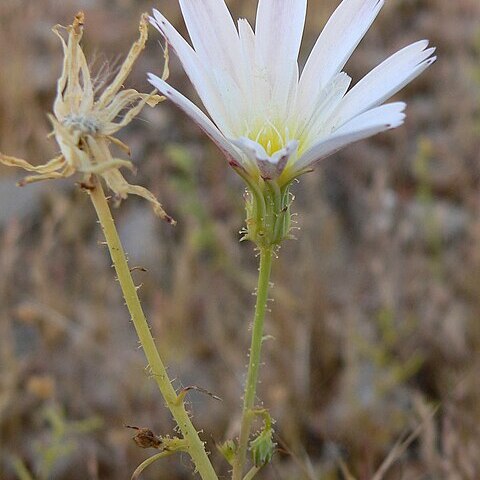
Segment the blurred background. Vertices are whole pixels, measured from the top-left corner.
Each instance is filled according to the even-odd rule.
[[[271,311],[265,329],[275,339],[266,343],[259,395],[274,417],[281,451],[259,477],[267,480],[480,479],[480,189],[480,3],[476,0],[390,0],[346,67],[354,82],[398,48],[425,37],[438,47],[438,62],[396,97],[409,102],[406,125],[346,149],[328,159],[294,188],[299,240],[286,242],[274,267]],[[144,370],[145,362],[115,280],[89,198],[69,180],[15,187],[22,172],[0,168],[0,479],[127,480],[137,465],[155,451],[139,450],[125,424],[150,428],[157,434],[172,433],[172,422],[155,385]],[[174,228],[156,219],[146,201],[131,197],[114,213],[131,262],[149,269],[135,274],[147,315],[176,387],[198,385],[223,398],[223,403],[195,392],[189,394],[189,407],[223,478],[228,478],[228,466],[217,452],[214,444],[237,435],[257,267],[251,244],[238,242],[244,218],[243,186],[212,143],[172,104],[146,110],[120,136],[130,147],[139,173],[128,180],[151,188],[179,224]],[[0,151],[42,163],[56,154],[56,143],[45,139],[50,127],[45,114],[51,107],[62,60],[61,45],[50,29],[55,24],[69,25],[78,9],[86,12],[85,52],[96,70],[106,62],[113,70],[136,38],[140,14],[157,6],[184,32],[177,2],[133,0],[1,0],[0,5]],[[145,71],[162,72],[163,61],[159,34],[151,29],[151,39],[127,85],[148,92]],[[310,0],[301,58],[302,62],[338,0]],[[149,467],[144,479],[179,480],[193,478],[189,458],[177,456]],[[399,443],[421,426],[419,433],[386,473],[373,477],[388,456],[398,457]],[[171,60],[171,81],[194,99],[194,93],[175,57]],[[233,16],[254,19],[255,0],[230,1]]]

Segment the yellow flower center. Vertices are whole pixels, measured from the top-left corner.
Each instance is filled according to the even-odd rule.
[[[271,156],[286,146],[286,145],[289,140],[288,135],[288,128],[284,128],[284,131],[276,127],[273,123],[269,122],[262,125],[253,130],[248,136],[251,139],[262,145],[268,155]]]

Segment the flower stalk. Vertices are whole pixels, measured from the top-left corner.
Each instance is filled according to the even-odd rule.
[[[255,405],[256,389],[258,381],[261,358],[261,351],[263,340],[264,320],[267,307],[268,295],[272,262],[274,251],[272,246],[260,247],[260,262],[256,304],[249,359],[249,363],[246,382],[242,415],[241,429],[237,451],[233,467],[233,480],[242,480],[245,463],[254,414],[253,410]]]
[[[160,459],[165,458],[174,454],[176,452],[167,451],[163,451],[161,452],[156,454],[151,457],[150,457],[140,464],[134,472],[131,478],[131,480],[139,480],[141,473],[149,466],[153,463]]]
[[[252,480],[256,474],[260,471],[261,467],[255,467],[255,466],[251,468],[251,469],[245,476],[243,480]]]
[[[179,397],[172,385],[164,365],[159,354],[139,300],[137,289],[133,281],[129,266],[106,198],[99,179],[94,178],[94,185],[88,191],[104,234],[122,292],[133,323],[148,362],[151,373],[157,385],[183,436],[187,443],[186,450],[191,457],[196,469],[203,480],[218,480],[202,441],[193,425],[184,403]]]
[[[269,292],[271,271],[273,258],[282,241],[291,237],[291,212],[290,208],[293,197],[289,192],[290,183],[281,185],[275,180],[270,180],[244,175],[241,170],[237,170],[244,180],[247,186],[246,201],[246,226],[242,240],[251,240],[258,249],[260,258],[258,283],[256,293],[256,301],[246,382],[244,394],[240,435],[233,463],[232,480],[242,480],[253,422],[256,415],[255,404],[257,386],[261,361],[261,351],[264,338],[264,324]],[[257,470],[248,472],[247,477],[252,479]]]

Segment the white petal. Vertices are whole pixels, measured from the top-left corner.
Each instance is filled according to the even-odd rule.
[[[258,64],[255,53],[256,49],[256,38],[250,23],[245,19],[238,20],[238,27],[241,49],[241,55],[240,60],[243,70],[244,83],[243,90],[245,93],[242,99],[245,104],[245,118],[249,119],[260,118],[270,118],[274,115],[271,114],[272,103],[271,99],[272,95],[272,88],[270,83],[270,79],[265,67]],[[243,125],[243,130],[233,137],[240,137],[245,131],[245,125]]]
[[[206,65],[222,69],[230,73],[234,79],[238,79],[238,59],[240,55],[240,47],[238,33],[228,8],[223,0],[180,0],[180,5],[187,28],[195,50]]]
[[[241,65],[243,81],[242,88],[244,93],[242,100],[244,103],[244,110],[246,118],[252,118],[253,116],[254,107],[258,107],[259,102],[256,100],[255,95],[256,90],[255,85],[255,36],[252,28],[247,19],[238,19],[238,28],[240,43],[241,54],[239,61]],[[236,136],[240,136],[240,132],[238,132]]]
[[[257,64],[264,67],[269,78],[272,89],[272,99],[281,109],[279,113],[284,114],[285,110],[292,98],[293,90],[296,86],[298,81],[297,60],[305,23],[306,8],[307,0],[260,0],[258,6],[255,33],[255,51]]]
[[[309,167],[320,160],[334,153],[347,145],[374,135],[383,131],[398,127],[404,122],[405,117],[404,110],[406,106],[404,102],[398,102],[377,107],[362,114],[347,123],[331,135],[316,144],[304,154],[294,166],[296,171],[299,171]]]
[[[344,0],[332,15],[319,37],[308,59],[300,79],[299,96],[302,101],[300,108],[307,108],[312,98],[316,98],[318,91],[325,86],[334,76],[340,72],[378,14],[384,3],[384,0]]]
[[[250,159],[266,161],[270,158],[269,157],[264,148],[264,147],[257,142],[246,137],[241,137],[237,139],[230,139],[231,143],[233,144],[245,153]]]
[[[222,69],[211,67],[211,75],[214,77],[215,89],[224,108],[225,114],[225,121],[220,128],[226,137],[235,136],[234,132],[243,132],[244,128],[245,114],[247,110],[246,97],[242,92],[238,85],[227,72]]]
[[[235,148],[224,136],[208,117],[193,103],[156,75],[149,73],[148,78],[149,82],[162,94],[172,101],[196,122],[199,126],[218,146],[232,165],[238,166],[242,164],[242,160]]]
[[[192,48],[171,24],[158,10],[154,9],[153,12],[154,17],[150,17],[150,23],[159,30],[180,60],[185,71],[198,92],[201,97],[203,88],[204,90],[205,83],[204,72],[200,70],[201,65],[195,52]]]
[[[276,176],[278,176],[282,173],[290,159],[297,153],[299,144],[298,140],[290,140],[284,148],[278,151],[272,156],[270,160],[276,167]]]
[[[325,127],[330,116],[336,109],[350,86],[351,78],[343,72],[336,75],[318,94],[316,99],[311,99],[311,107],[308,112],[299,112],[299,127],[294,138],[302,138],[302,143],[308,145],[310,138],[314,139],[320,135]]]
[[[255,35],[251,26],[247,19],[238,19],[238,27],[241,51],[241,60],[245,70],[244,74],[245,73],[250,75],[253,73],[255,53]]]
[[[306,9],[307,0],[260,0],[258,6],[255,32],[258,51],[265,63],[275,68],[280,69],[279,64],[282,64],[285,58],[290,62],[296,62],[299,51],[305,23]]]
[[[435,61],[436,57],[431,57],[435,50],[434,48],[426,48],[429,42],[425,40],[414,43],[394,54],[373,70],[348,92],[342,101],[337,113],[336,111],[337,124],[342,124],[354,117],[382,103],[400,90],[407,84],[419,75]]]
[[[229,133],[229,117],[225,109],[225,105],[215,85],[215,80],[211,71],[206,70],[204,66],[200,61],[197,54],[192,48],[163,15],[159,11],[154,9],[153,12],[154,17],[150,18],[151,24],[161,32],[180,60],[184,69],[208,112],[220,129],[226,133]]]
[[[260,169],[260,165],[268,165],[269,161],[268,162],[269,158],[263,146],[256,142],[246,137],[241,137],[237,139],[229,139],[238,149],[242,151],[245,157],[244,164],[247,165],[247,170],[252,174]]]
[[[243,151],[251,167],[256,166],[260,172],[260,175],[265,179],[275,179],[282,173],[290,158],[298,149],[298,141],[291,141],[283,148],[270,157],[267,153],[262,145],[246,137],[241,137],[230,141],[242,151]]]

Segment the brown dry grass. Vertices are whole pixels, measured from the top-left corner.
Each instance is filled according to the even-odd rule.
[[[265,480],[342,479],[348,470],[356,480],[370,480],[398,440],[424,422],[420,435],[386,474],[385,479],[479,480],[480,476],[480,375],[480,246],[480,198],[478,166],[480,146],[480,5],[477,0],[405,0],[389,3],[348,66],[356,79],[389,53],[418,38],[429,38],[438,48],[439,62],[400,95],[409,103],[406,127],[351,147],[328,160],[296,188],[300,239],[285,245],[274,269],[273,303],[266,330],[276,338],[267,344],[260,396],[277,421],[277,429],[284,452],[259,476]],[[0,172],[0,478],[17,479],[12,466],[19,457],[38,479],[126,479],[148,453],[137,448],[123,423],[150,427],[157,433],[169,433],[173,425],[153,384],[143,371],[144,362],[113,276],[88,199],[67,181],[16,190],[11,170]],[[237,243],[243,219],[242,186],[215,149],[174,106],[163,104],[123,132],[139,168],[138,180],[158,195],[180,224],[174,229],[157,221],[143,201],[129,200],[115,214],[132,263],[148,267],[148,273],[136,272],[145,309],[177,385],[198,385],[224,398],[222,404],[195,392],[190,397],[192,412],[214,451],[214,442],[232,436],[238,428],[242,382],[256,268],[250,245]],[[60,47],[49,29],[55,23],[67,24],[81,7],[87,14],[86,53],[102,52],[98,63],[121,56],[135,38],[139,14],[153,6],[151,2],[127,0],[9,1],[0,3],[0,150],[40,162],[52,156],[55,147],[45,139],[49,127],[44,113],[50,109],[61,61]],[[187,458],[162,461],[145,473],[144,479],[191,479],[191,466]],[[161,71],[162,54],[153,37],[129,82],[140,90],[146,90],[145,70]],[[310,0],[304,55],[337,0]],[[252,16],[254,1],[229,1],[235,15]],[[172,80],[190,90],[177,61],[172,62]],[[177,2],[155,4],[179,22]],[[432,406],[440,407],[432,420]],[[217,466],[222,460],[213,452]]]

